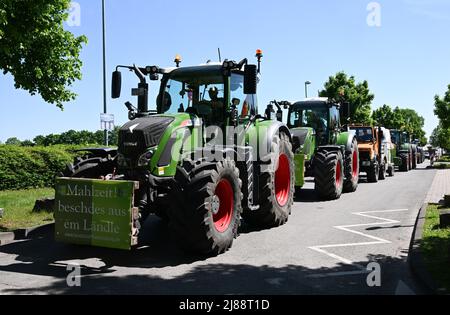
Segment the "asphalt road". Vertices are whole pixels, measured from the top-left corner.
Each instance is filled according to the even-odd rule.
[[[230,251],[217,257],[205,259],[186,255],[177,249],[171,240],[165,224],[157,218],[150,218],[146,225],[146,232],[142,237],[142,247],[130,252],[61,244],[53,242],[51,229],[35,234],[31,239],[13,243],[0,247],[0,294],[187,294],[419,294],[423,292],[411,275],[406,260],[416,217],[434,178],[435,170],[425,169],[426,163],[406,174],[397,172],[393,178],[389,178],[376,184],[368,184],[363,177],[356,193],[342,195],[340,200],[328,202],[318,202],[313,190],[313,183],[309,181],[300,198],[296,200],[288,224],[269,230],[254,231],[243,225],[240,234]],[[67,266],[75,263],[81,265],[81,287],[69,287],[66,282]],[[381,272],[369,274],[368,266],[374,268]]]

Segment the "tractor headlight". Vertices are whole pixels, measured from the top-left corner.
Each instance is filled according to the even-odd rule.
[[[138,161],[138,165],[139,167],[143,167],[148,166],[153,156],[154,152],[153,151],[149,151],[140,156],[140,157]]]

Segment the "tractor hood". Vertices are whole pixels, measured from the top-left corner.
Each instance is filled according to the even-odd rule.
[[[373,150],[373,148],[374,144],[371,142],[367,142],[365,143],[358,143],[358,147],[359,151],[369,151]]]
[[[293,141],[293,151],[296,152],[300,151],[301,152],[305,154],[308,154],[309,148],[313,133],[313,128],[305,127],[300,127],[289,130],[291,131],[291,133]],[[307,148],[305,148],[305,143],[306,145]]]
[[[119,130],[119,152],[124,155],[130,158],[137,158],[147,149],[158,145],[167,128],[174,121],[174,117],[166,116],[159,116],[155,115],[146,117],[138,118],[128,122]]]

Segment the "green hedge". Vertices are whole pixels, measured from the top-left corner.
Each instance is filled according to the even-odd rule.
[[[12,145],[0,145],[0,190],[11,190],[46,187],[51,187],[54,182],[55,175],[64,170],[66,164],[72,162],[75,155],[78,155],[72,151],[77,147],[71,146],[30,147],[23,147]]]

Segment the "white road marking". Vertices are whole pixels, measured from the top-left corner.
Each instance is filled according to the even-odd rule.
[[[368,273],[365,266],[356,263],[349,259],[336,255],[324,249],[348,247],[363,246],[386,244],[391,244],[392,242],[379,237],[378,237],[350,229],[360,227],[369,226],[388,225],[400,223],[401,221],[384,218],[378,216],[370,215],[376,213],[387,213],[406,212],[410,210],[406,209],[396,209],[394,210],[384,210],[363,212],[351,213],[354,215],[380,220],[380,222],[339,226],[334,226],[336,229],[362,236],[374,241],[369,242],[347,243],[322,245],[309,247],[308,248],[320,253],[324,254],[341,262],[355,267],[359,270],[352,271],[327,273],[309,275],[310,278],[330,277],[359,274],[363,274]]]

